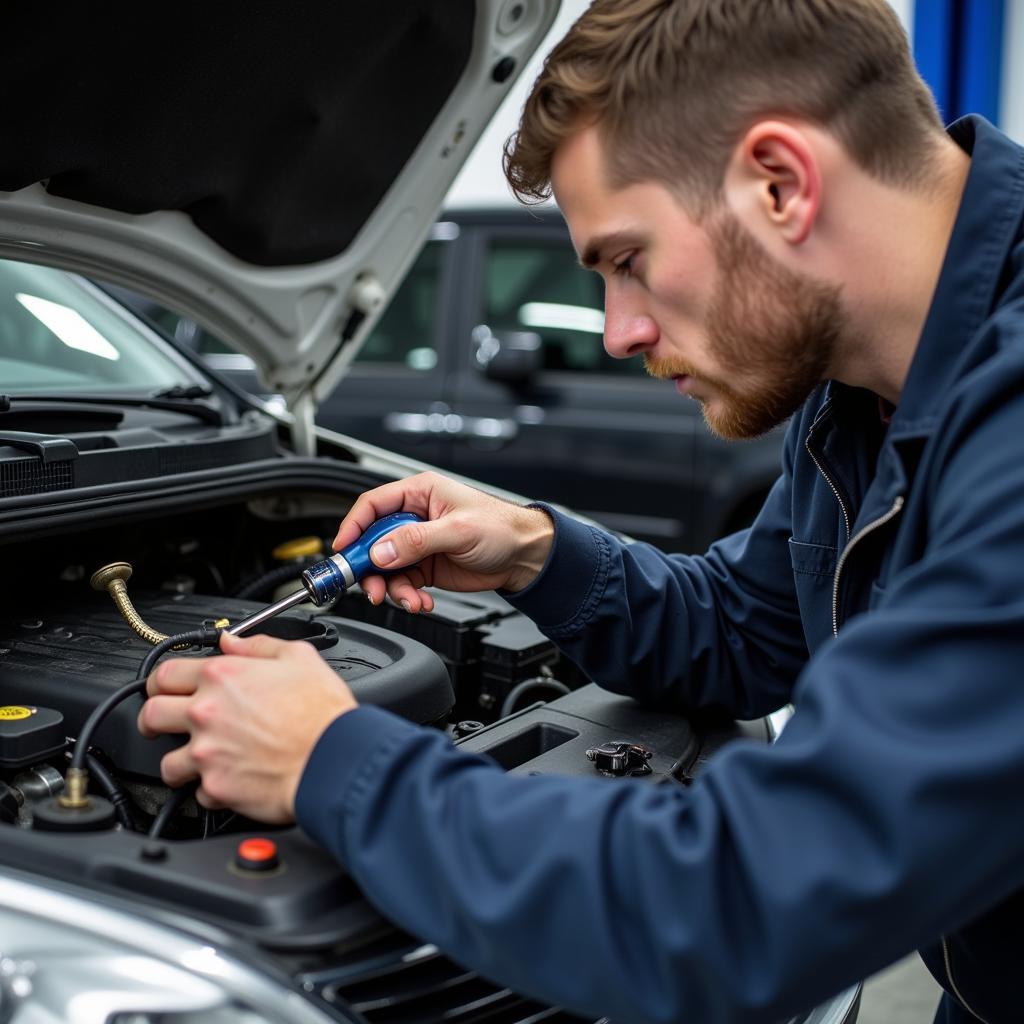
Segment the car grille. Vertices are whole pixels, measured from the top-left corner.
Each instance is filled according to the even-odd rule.
[[[348,1012],[367,1024],[431,1024],[446,1021],[474,1024],[585,1024],[585,1019],[542,1004],[493,983],[445,958],[433,945],[420,944],[398,932],[359,949],[331,968],[299,975],[299,984],[312,998],[330,1008]]]

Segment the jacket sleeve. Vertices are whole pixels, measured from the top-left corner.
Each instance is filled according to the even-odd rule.
[[[300,824],[337,856],[384,914],[469,967],[544,1001],[637,1024],[674,1021],[775,1022],[800,1011],[973,917],[1024,884],[1024,818],[1018,804],[1024,785],[1024,688],[1020,681],[1024,652],[1024,464],[1006,438],[1020,438],[1024,424],[1007,412],[948,448],[944,479],[928,485],[931,532],[923,559],[891,578],[880,610],[855,617],[808,665],[795,688],[796,712],[775,746],[739,742],[723,751],[689,789],[627,781],[508,776],[485,758],[461,752],[438,734],[364,706],[329,726],[309,761],[297,795]]]
[[[629,695],[650,704],[688,708],[719,707],[740,718],[755,718],[788,703],[792,686],[807,657],[790,562],[792,457],[797,427],[791,426],[784,449],[783,470],[752,527],[716,542],[704,556],[668,555],[644,543],[623,544],[607,533],[549,509],[556,526],[555,544],[543,572],[528,588],[505,597],[526,614],[594,681],[604,688]]]

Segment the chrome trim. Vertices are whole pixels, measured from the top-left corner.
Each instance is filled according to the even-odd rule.
[[[336,553],[328,558],[337,568],[342,574],[344,581],[344,589],[349,589],[355,584],[356,580],[354,573],[349,563],[340,553]]]
[[[128,957],[137,958],[143,955],[172,966],[205,982],[241,1005],[253,1008],[266,1020],[281,1024],[324,1024],[331,1019],[296,992],[283,987],[249,965],[214,947],[212,935],[203,940],[170,927],[52,887],[8,876],[0,878],[0,917],[11,911],[53,925],[56,936],[71,930],[99,936],[113,948],[120,947]],[[33,957],[33,950],[18,950],[18,932],[5,932],[2,955],[20,960]],[[92,1021],[93,1017],[85,1016],[81,1020]]]
[[[858,984],[819,1006],[805,1015],[793,1019],[787,1024],[853,1024],[855,1018],[854,1014],[858,1006],[862,986]]]
[[[946,936],[941,936],[941,944],[943,953],[944,965],[951,992],[965,1010],[983,1024],[987,1024],[984,1018],[979,1015],[969,1004],[960,991],[953,978],[951,962],[951,956]]]

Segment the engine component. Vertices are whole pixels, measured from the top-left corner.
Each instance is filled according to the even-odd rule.
[[[0,782],[0,821],[9,824],[13,824],[18,821],[19,807],[19,801],[14,790],[5,783]]]
[[[50,798],[37,805],[33,810],[33,829],[50,832],[91,832],[109,829],[114,826],[116,818],[115,810],[111,802],[99,796],[89,796],[81,806],[65,806],[61,804],[62,797]]]
[[[611,741],[586,750],[586,757],[593,762],[597,771],[606,776],[633,776],[650,774],[652,770],[649,760],[653,752],[638,745],[622,741]]]
[[[0,707],[0,768],[15,769],[46,760],[61,753],[66,745],[63,714],[51,708],[12,704]]]
[[[63,604],[50,599],[42,611],[32,605],[18,614],[0,614],[0,648],[7,651],[0,659],[0,693],[4,703],[45,704],[59,709],[64,715],[67,733],[76,737],[90,712],[116,690],[138,677],[141,658],[154,649],[125,629],[120,616],[108,600],[95,597],[91,602],[76,600]],[[450,679],[442,661],[423,645],[392,631],[327,616],[293,613],[268,623],[266,632],[284,639],[306,639],[319,649],[326,662],[345,679],[360,702],[380,705],[421,724],[443,721],[454,701]],[[99,727],[93,740],[120,773],[158,779],[161,756],[181,744],[179,736],[145,740],[135,726],[141,699],[135,696],[114,709]],[[233,598],[140,591],[133,598],[144,619],[169,635],[179,634],[225,614],[238,622],[260,606]]]
[[[37,764],[15,776],[11,784],[19,798],[19,802],[24,801],[33,802],[57,795],[64,789],[64,778],[55,768],[47,764]]]
[[[131,629],[139,636],[151,644],[156,645],[167,639],[167,635],[149,627],[137,612],[128,595],[126,584],[132,573],[132,566],[126,562],[116,562],[105,566],[95,572],[90,579],[91,586],[98,591],[107,590]],[[173,649],[187,649],[188,644],[178,645]]]

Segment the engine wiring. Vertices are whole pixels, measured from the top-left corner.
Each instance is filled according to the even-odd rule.
[[[130,697],[144,692],[148,677],[159,658],[169,650],[195,647],[202,648],[217,647],[222,630],[218,628],[204,627],[167,637],[147,652],[141,664],[138,677],[131,682],[117,689],[93,709],[79,733],[66,778],[66,793],[59,798],[61,806],[68,809],[80,808],[87,805],[88,772],[85,766],[89,747],[96,730],[107,715],[119,704]]]

